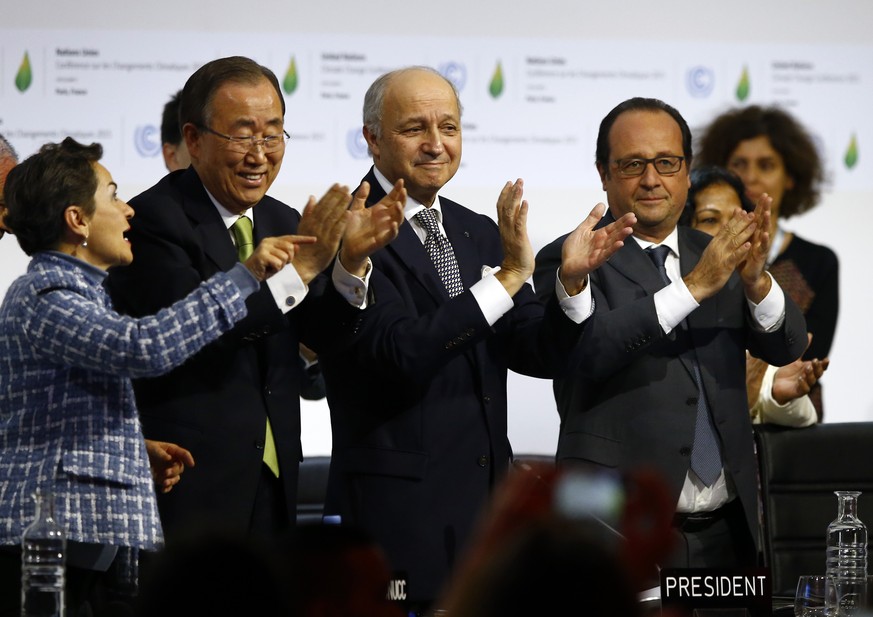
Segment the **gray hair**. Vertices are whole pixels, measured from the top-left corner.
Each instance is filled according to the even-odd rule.
[[[374,137],[378,138],[381,134],[383,105],[385,93],[390,83],[394,78],[407,73],[418,71],[424,71],[439,76],[451,87],[454,94],[460,116],[462,109],[459,94],[454,84],[437,70],[427,66],[416,65],[399,69],[383,74],[374,81],[368,89],[364,97],[363,114],[363,124]]]

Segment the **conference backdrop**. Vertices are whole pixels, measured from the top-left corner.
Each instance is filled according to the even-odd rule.
[[[678,108],[696,131],[725,109],[752,104],[781,104],[808,125],[826,162],[828,183],[819,208],[786,223],[787,228],[836,250],[841,260],[841,311],[830,369],[823,380],[827,421],[873,420],[873,393],[864,388],[871,331],[865,309],[870,305],[865,207],[873,195],[873,114],[873,46],[829,41],[756,42],[648,40],[643,47],[619,36],[601,40],[524,36],[414,36],[400,28],[372,34],[298,32],[292,27],[256,32],[234,30],[232,20],[221,29],[164,29],[0,28],[0,131],[23,157],[67,135],[104,144],[104,163],[113,174],[122,196],[132,197],[164,175],[159,129],[162,106],[200,65],[219,56],[244,54],[270,67],[278,76],[287,106],[286,127],[291,136],[282,169],[270,193],[299,209],[335,181],[355,187],[370,165],[361,130],[361,102],[367,86],[382,72],[414,63],[434,67],[455,84],[462,100],[464,148],[462,168],[442,193],[492,217],[497,195],[505,181],[522,177],[531,206],[529,224],[535,250],[574,227],[603,196],[592,159],[599,120],[617,103],[631,96],[657,96]],[[510,382],[510,435],[517,452],[553,452],[558,423],[549,381],[513,375]],[[307,454],[330,453],[328,409],[323,401],[304,404],[304,449]],[[0,244],[0,294],[26,266],[27,259],[9,237]]]

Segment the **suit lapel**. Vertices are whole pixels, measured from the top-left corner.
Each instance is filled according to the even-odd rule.
[[[190,184],[184,194],[192,197],[185,199],[182,206],[186,214],[192,221],[195,232],[198,236],[205,253],[217,266],[221,271],[228,271],[238,260],[237,253],[224,222],[192,167],[187,173],[183,181]]]
[[[449,299],[447,289],[439,276],[431,259],[409,222],[405,221],[401,228],[397,238],[386,248],[395,255],[396,260],[409,270],[417,281],[427,290],[437,304],[441,304]]]
[[[698,263],[702,255],[704,246],[694,241],[690,236],[690,230],[680,226],[679,231],[680,263],[680,269],[683,277],[690,273]],[[717,319],[719,293],[705,301],[686,318],[692,332],[708,324],[716,323]],[[733,284],[730,280],[726,286]]]
[[[635,240],[628,238],[622,248],[610,257],[609,261],[603,264],[602,268],[611,268],[619,272],[622,276],[643,288],[649,296],[663,287],[663,282],[657,268]],[[615,221],[612,213],[608,211],[599,224],[598,229]]]
[[[703,303],[686,317],[683,326],[686,331],[682,333],[686,338],[685,349],[680,356],[685,366],[693,377],[693,363],[695,359],[701,365],[697,350],[698,346],[694,334],[700,332],[701,324],[707,322],[707,313],[714,307],[714,302],[707,302]],[[702,248],[690,240],[687,228],[679,226],[678,231],[678,243],[680,255],[680,272],[683,278],[691,272],[699,261],[702,253]]]
[[[254,218],[254,242],[256,247],[265,237],[291,233],[296,233],[296,226],[291,230],[288,226],[287,218],[279,216],[281,211],[272,206],[286,207],[279,204],[262,201],[252,207],[257,209],[257,214]]]

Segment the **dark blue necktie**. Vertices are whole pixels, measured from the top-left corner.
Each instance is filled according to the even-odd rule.
[[[695,380],[698,388],[697,413],[691,457],[691,468],[694,472],[706,486],[711,486],[719,477],[722,467],[720,446],[711,415],[703,386],[701,373],[695,352],[692,356],[692,366]],[[667,257],[672,251],[668,246],[655,246],[646,249],[646,253],[656,266],[665,284],[669,285],[671,282],[666,270],[665,264]]]

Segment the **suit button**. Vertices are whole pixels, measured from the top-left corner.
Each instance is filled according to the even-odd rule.
[[[264,390],[266,396],[267,394],[267,396],[271,395],[271,389],[268,387],[267,386]]]
[[[263,450],[265,445],[265,443],[264,439],[257,439],[259,440],[255,440],[254,445],[255,448],[259,450]]]
[[[679,449],[681,450],[679,451],[682,456],[689,456],[691,453],[691,448],[686,446]]]
[[[698,401],[697,397],[690,397],[686,399],[686,405],[691,406],[696,406]]]
[[[490,397],[490,396],[485,395],[483,398],[484,403],[489,404],[491,400]]]
[[[487,466],[488,464],[488,457],[484,455],[483,455],[479,457],[477,462],[479,466],[483,468]]]

